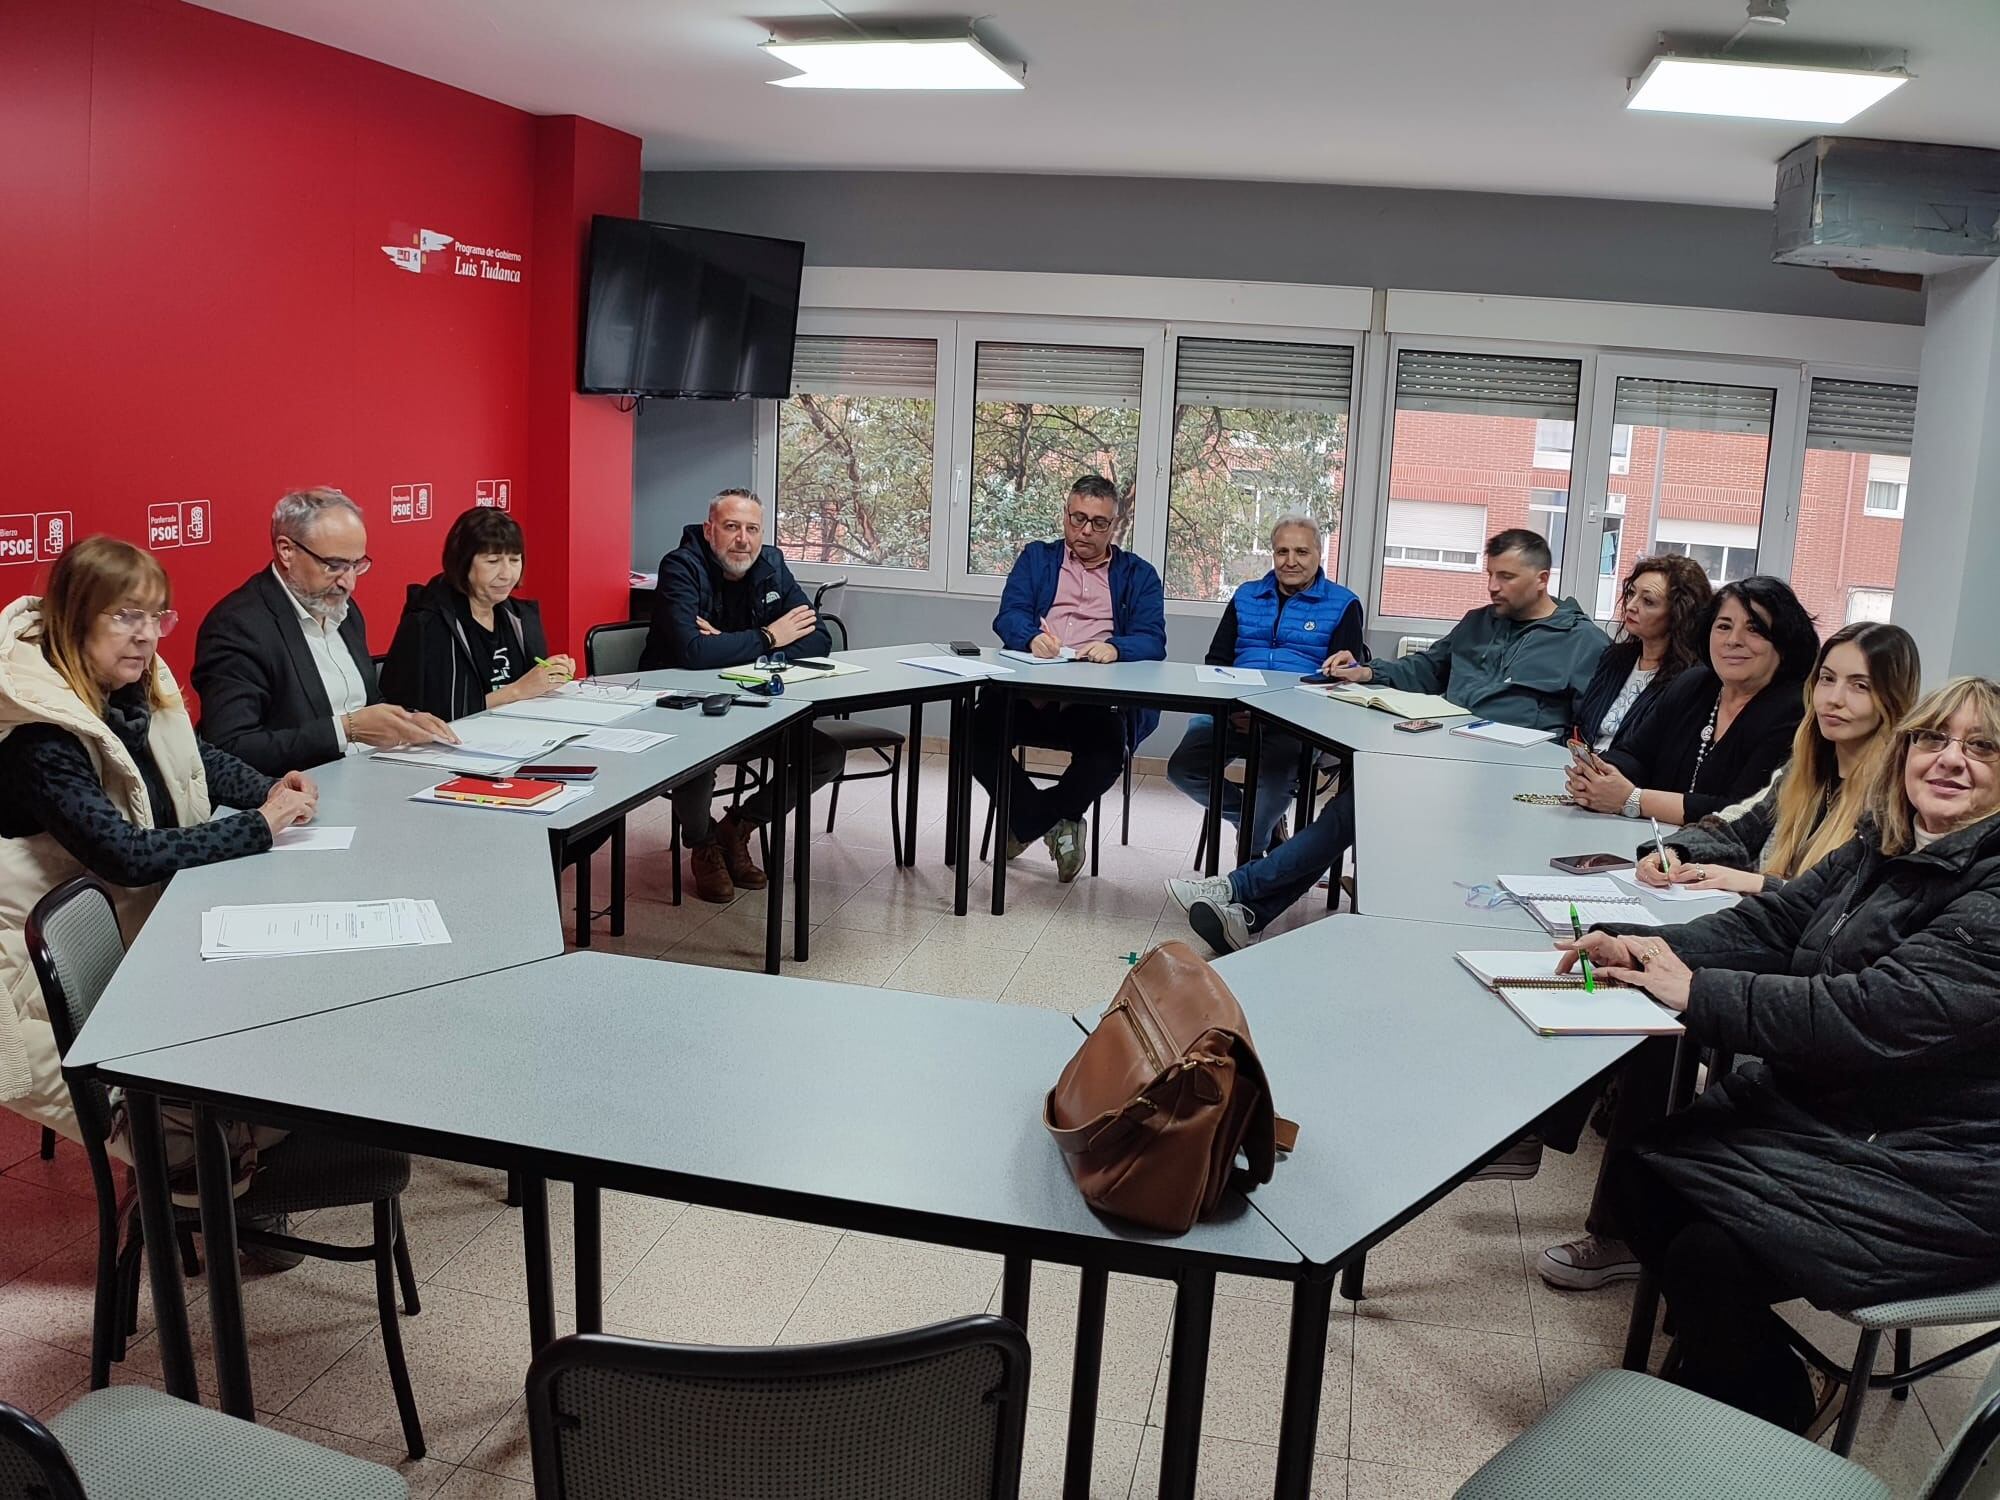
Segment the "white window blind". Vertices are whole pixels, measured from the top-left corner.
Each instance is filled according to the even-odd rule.
[[[1918,392],[1915,387],[1818,378],[1812,380],[1807,423],[1807,446],[1814,448],[1906,455],[1911,451]]]
[[[935,399],[937,380],[937,345],[934,340],[832,335],[801,335],[796,341],[792,386],[793,394],[887,396]]]
[[[1177,343],[1175,400],[1178,405],[1267,410],[1311,411],[1338,415],[1347,411],[1351,393],[1353,352],[1350,346],[1184,338]]]
[[[1143,374],[1142,349],[1075,345],[1038,345],[982,342],[977,347],[975,399],[980,402],[1007,402],[1135,408],[1140,404]]]
[[[1580,362],[1486,354],[1403,350],[1398,357],[1396,399],[1398,409],[1537,419],[1567,422],[1575,420],[1580,382]]]
[[[1697,382],[1626,377],[1618,380],[1613,421],[1617,424],[1752,435],[1768,437],[1772,427],[1775,392],[1770,389]]]
[[[1486,508],[1480,505],[1395,499],[1389,501],[1386,534],[1388,544],[1397,547],[1435,548],[1459,552],[1480,552],[1486,540]]]

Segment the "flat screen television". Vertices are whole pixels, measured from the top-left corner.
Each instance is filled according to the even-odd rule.
[[[666,398],[729,399],[789,397],[804,250],[800,242],[599,215],[592,221],[578,389],[582,393]]]

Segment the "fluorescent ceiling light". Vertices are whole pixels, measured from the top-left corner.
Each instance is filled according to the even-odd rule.
[[[1910,80],[1908,73],[1663,55],[1654,58],[1632,89],[1628,109],[1841,125]]]
[[[983,48],[975,38],[967,37],[922,40],[849,38],[764,43],[763,50],[801,71],[798,76],[771,80],[776,86],[795,88],[950,91],[1017,90],[1025,87],[1018,68],[1010,69]]]

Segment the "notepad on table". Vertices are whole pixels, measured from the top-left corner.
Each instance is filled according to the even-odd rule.
[[[1673,1035],[1682,1029],[1679,1021],[1642,991],[1597,977],[1595,990],[1585,990],[1580,972],[1557,973],[1561,954],[1553,950],[1458,952],[1457,960],[1541,1035]]]
[[[1455,735],[1518,747],[1523,747],[1555,739],[1554,731],[1524,728],[1491,720],[1472,720],[1465,724],[1453,727],[1449,732]]]
[[[340,901],[222,906],[202,912],[201,957],[206,960],[288,956],[450,943],[450,938],[434,899],[392,898],[375,901]]]
[[[1570,906],[1575,905],[1578,920],[1586,930],[1596,923],[1620,923],[1649,926],[1662,925],[1637,897],[1627,894],[1607,876],[1502,876],[1497,883],[1550,932],[1565,937],[1571,936]]]
[[[1061,646],[1054,657],[1038,657],[1031,651],[1018,650],[1011,648],[999,648],[997,655],[1035,666],[1050,666],[1078,660],[1078,654],[1073,647]]]
[[[825,666],[809,666],[802,663],[792,663],[774,672],[770,669],[751,666],[735,667],[718,672],[718,677],[724,680],[745,684],[756,684],[766,682],[774,675],[787,684],[865,672],[866,668],[853,663],[828,660]]]
[[[1015,669],[976,657],[960,657],[949,655],[934,655],[899,659],[899,664],[933,671],[965,679],[976,679],[1012,674]]]
[[[1469,710],[1453,704],[1441,696],[1362,684],[1326,685],[1300,684],[1302,690],[1315,693],[1336,701],[1386,712],[1401,718],[1439,718],[1468,716]]]

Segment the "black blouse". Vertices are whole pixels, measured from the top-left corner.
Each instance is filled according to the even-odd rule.
[[[1652,712],[1628,731],[1622,729],[1605,757],[1639,788],[1683,794],[1686,822],[1693,823],[1761,790],[1790,755],[1792,740],[1803,713],[1802,683],[1795,678],[1775,679],[1745,705],[1723,735],[1702,754],[1702,732],[1708,725],[1721,691],[1721,681],[1707,666],[1689,668],[1665,688]]]

